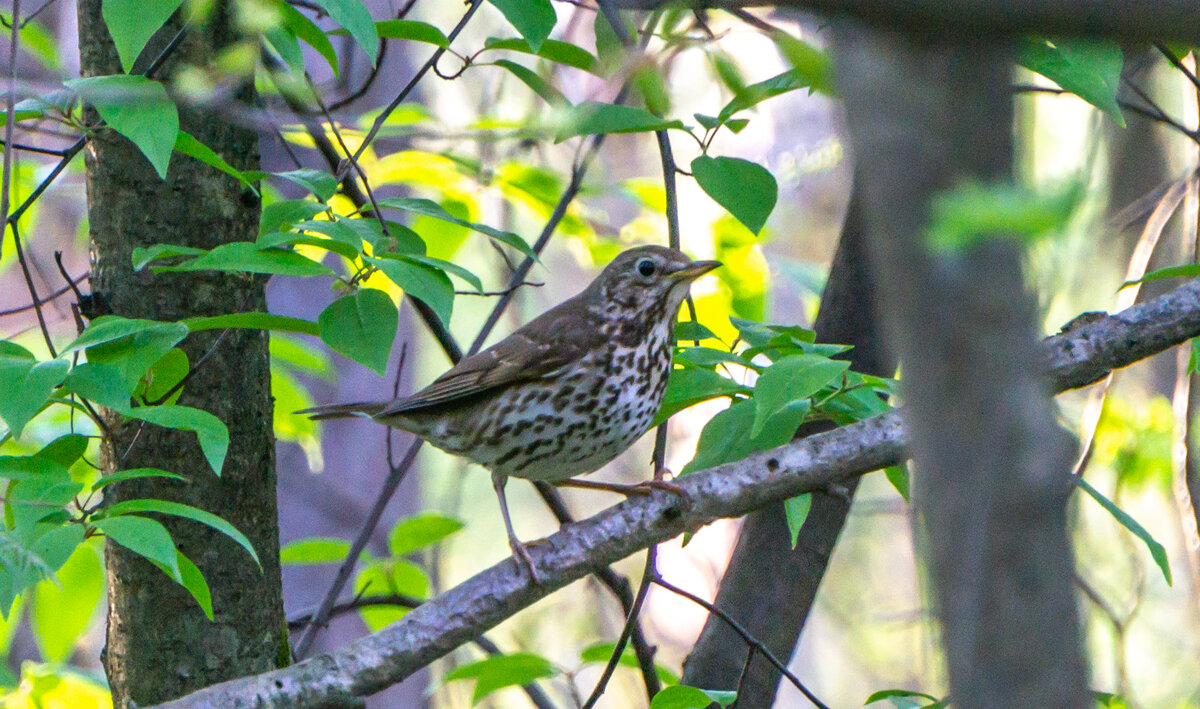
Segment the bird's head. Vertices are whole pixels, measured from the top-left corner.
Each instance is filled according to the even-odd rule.
[[[608,265],[589,287],[592,302],[601,308],[606,318],[625,319],[632,316],[643,318],[666,317],[674,318],[686,296],[691,282],[721,265],[719,261],[694,261],[678,250],[657,246],[641,246],[622,252]]]

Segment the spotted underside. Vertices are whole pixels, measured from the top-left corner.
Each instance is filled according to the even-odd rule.
[[[661,313],[641,312],[636,320],[602,319],[600,344],[574,362],[534,381],[525,381],[450,412],[438,408],[394,414],[404,421],[387,421],[423,437],[437,447],[469,459],[499,474],[535,480],[558,481],[597,470],[636,442],[649,429],[661,403],[671,368],[674,312],[668,317]]]

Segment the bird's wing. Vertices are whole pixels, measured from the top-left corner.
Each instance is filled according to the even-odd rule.
[[[474,397],[494,389],[525,381],[551,376],[579,359],[598,344],[602,336],[600,329],[581,299],[577,297],[567,301],[540,316],[487,350],[464,359],[424,389],[408,397],[394,401],[375,416],[382,417],[451,403]]]

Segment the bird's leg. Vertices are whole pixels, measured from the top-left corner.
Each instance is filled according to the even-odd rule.
[[[610,483],[580,480],[572,478],[552,483],[555,487],[571,487],[583,489],[600,490],[612,492],[624,495],[628,497],[637,495],[648,496],[655,488],[672,494],[686,501],[690,501],[690,495],[681,487],[669,481],[657,479],[631,484]]]
[[[532,560],[525,546],[516,536],[512,523],[506,499],[505,490],[507,476],[492,472],[493,486],[498,498],[511,550],[519,563],[525,566],[535,584],[540,584],[541,582]]]

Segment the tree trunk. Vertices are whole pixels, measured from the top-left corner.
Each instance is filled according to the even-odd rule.
[[[1069,438],[1056,422],[1037,347],[1036,309],[1021,273],[1021,243],[1016,236],[992,233],[959,248],[930,249],[926,237],[932,197],[965,181],[1005,184],[1012,176],[1011,50],[1000,40],[958,43],[945,36],[922,36],[866,30],[848,23],[838,26],[837,74],[858,161],[872,168],[862,172],[869,247],[889,342],[902,361],[905,427],[911,437],[914,500],[926,539],[936,609],[941,625],[953,704],[964,707],[1091,707],[1072,582],[1073,562],[1066,526],[1072,452]]]
[[[163,519],[181,551],[199,566],[211,589],[215,621],[209,622],[192,597],[149,562],[110,542],[107,548],[108,624],[104,663],[117,707],[153,704],[223,680],[273,669],[289,661],[280,579],[268,343],[264,330],[192,334],[181,345],[193,365],[211,351],[211,355],[189,380],[178,403],[209,411],[228,425],[231,441],[222,476],[216,478],[200,452],[195,435],[107,417],[114,433],[106,448],[106,471],[150,466],[184,474],[191,483],[150,479],[108,488],[108,501],[143,497],[168,499],[200,507],[227,520],[248,536],[262,561],[262,572],[230,538],[187,520]],[[240,274],[133,272],[131,250],[163,241],[208,249],[224,242],[255,239],[260,205],[236,180],[176,152],[164,182],[134,145],[111,130],[100,129],[85,152],[90,235],[94,258],[91,280],[94,290],[104,293],[114,315],[165,320],[242,311],[265,311],[265,278]],[[240,169],[258,168],[257,134],[222,122],[217,116],[181,107],[181,127]],[[89,76],[121,73],[117,55],[101,16],[101,0],[78,1],[82,74]],[[205,26],[193,25],[162,73],[183,62],[203,65],[236,37],[219,4]],[[153,57],[181,26],[172,20],[143,55]]]

